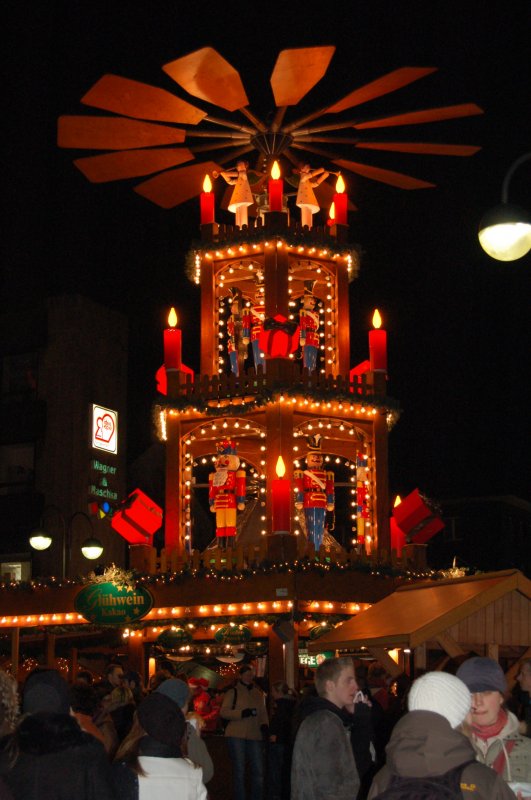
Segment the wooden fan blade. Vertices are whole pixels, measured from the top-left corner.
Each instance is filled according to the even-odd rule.
[[[404,174],[347,160],[339,159],[334,161],[335,164],[346,170],[353,172],[369,179],[385,183],[400,188],[409,190],[427,188],[433,188],[435,184],[420,180]]]
[[[239,75],[235,68],[211,47],[205,47],[176,60],[163,65],[163,70],[184,89],[191,95],[223,108],[231,112],[247,106],[249,102]]]
[[[421,111],[409,112],[392,116],[354,124],[355,129],[368,129],[416,124],[420,124],[481,114],[484,113],[482,108],[474,104],[470,103],[422,110]]]
[[[193,154],[186,148],[168,148],[153,150],[131,150],[77,159],[73,162],[89,180],[94,183],[106,182],[152,174],[194,159]]]
[[[185,130],[162,125],[157,125],[128,118],[118,117],[74,116],[62,115],[58,120],[58,146],[64,148],[116,150],[124,150],[136,148],[182,143],[185,138]]]
[[[477,146],[413,142],[358,142],[355,147],[366,149],[409,153],[448,156],[472,156],[482,148]]]
[[[87,93],[81,100],[83,104],[135,118],[196,125],[206,116],[205,112],[197,108],[164,90],[144,83],[111,74],[107,74],[102,77]]]
[[[393,71],[355,90],[333,105],[327,108],[327,113],[337,113],[349,108],[359,105],[399,89],[437,70],[437,68],[424,68],[404,67]]]
[[[334,46],[289,49],[281,51],[278,57],[270,79],[276,105],[280,107],[295,105],[317,84],[325,74],[335,50]]]
[[[163,208],[170,209],[194,197],[199,197],[205,174],[215,171],[221,171],[221,167],[214,162],[210,161],[196,164],[178,169],[166,171],[137,185],[135,191]]]

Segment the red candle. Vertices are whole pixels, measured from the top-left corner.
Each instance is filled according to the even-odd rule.
[[[214,195],[212,192],[212,184],[208,175],[206,175],[203,184],[203,191],[200,196],[200,210],[201,224],[211,224],[215,222],[214,211]]]
[[[372,322],[374,327],[369,333],[369,347],[370,367],[371,371],[380,371],[387,372],[387,332],[381,328],[382,319],[377,308],[374,313]]]
[[[338,177],[336,184],[336,192],[334,195],[333,202],[335,213],[335,224],[347,225],[347,214],[348,196],[345,192],[345,184],[341,174]]]
[[[176,327],[177,323],[177,315],[173,306],[168,316],[168,327],[164,331],[164,363],[166,370],[172,369],[176,370],[180,370],[181,366],[181,353],[182,341],[181,330]]]
[[[280,177],[280,169],[277,161],[275,161],[271,171],[271,177],[268,184],[269,206],[269,211],[282,212],[283,190],[283,181]]]
[[[272,527],[273,533],[290,533],[291,511],[291,488],[290,481],[283,477],[285,474],[285,466],[281,455],[279,456],[276,467],[277,479],[272,480]]]
[[[399,526],[393,514],[390,519],[390,527],[391,549],[396,551],[397,556],[401,557],[403,548],[406,543],[406,534]],[[394,504],[395,509],[401,502],[401,498],[397,494]]]

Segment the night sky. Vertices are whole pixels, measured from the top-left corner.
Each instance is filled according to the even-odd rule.
[[[365,117],[471,101],[483,107],[485,115],[382,132],[382,138],[480,145],[484,148],[470,159],[357,151],[351,157],[437,183],[437,188],[408,192],[348,174],[348,192],[360,209],[349,217],[351,238],[364,249],[360,278],[351,285],[352,365],[368,357],[367,333],[375,306],[383,313],[389,341],[389,393],[400,401],[402,417],[390,437],[390,489],[403,495],[417,487],[433,499],[512,494],[531,501],[529,463],[531,253],[512,265],[494,261],[481,251],[475,232],[482,214],[500,201],[502,178],[513,161],[531,148],[530,2],[514,0],[488,4],[484,1],[327,2],[309,10],[307,3],[190,3],[162,0],[35,2],[17,0],[3,4],[6,104],[3,109],[3,191],[5,220],[2,247],[5,297],[12,303],[25,302],[46,293],[78,291],[127,314],[130,325],[130,380],[129,457],[134,460],[153,441],[149,409],[155,394],[153,375],[162,362],[162,329],[170,305],[178,307],[186,363],[198,370],[198,290],[184,275],[184,256],[200,230],[197,200],[167,212],[131,191],[138,180],[93,185],[72,164],[74,153],[56,147],[56,118],[61,114],[93,113],[78,101],[103,74],[110,72],[172,90],[175,86],[160,65],[206,45],[213,46],[240,71],[253,111],[266,118],[274,109],[268,78],[282,48],[335,44],[337,49],[326,77],[305,100],[312,111],[403,65],[439,67],[436,73],[359,109]],[[509,200],[531,208],[531,161],[519,169],[511,183]]]

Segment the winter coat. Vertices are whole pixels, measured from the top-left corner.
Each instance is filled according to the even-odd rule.
[[[324,698],[310,697],[299,708],[298,720],[303,717],[297,731],[293,750],[291,774],[291,800],[355,800],[360,786],[360,782],[350,741],[350,730],[345,726],[343,711]]]
[[[400,719],[394,729],[386,749],[386,764],[376,775],[369,790],[368,800],[377,797],[388,785],[393,774],[403,777],[430,777],[440,775],[455,767],[475,759],[475,753],[471,744],[463,734],[451,728],[449,722],[441,715],[428,711],[419,710],[410,712]],[[461,779],[462,796],[468,800],[514,800],[515,795],[503,780],[491,769],[475,761],[464,768]]]
[[[13,750],[16,760],[3,777],[15,800],[115,800],[111,779],[109,762],[102,744],[90,734],[83,732],[75,718],[69,715],[41,712],[23,718],[10,744],[19,743]]]
[[[289,697],[281,697],[275,701],[275,708],[271,716],[269,728],[269,735],[276,737],[276,743],[288,746],[292,745],[291,727],[296,704],[295,698]]]
[[[141,740],[138,761],[145,775],[138,774],[124,762],[115,762],[112,767],[112,774],[117,800],[186,800],[207,800],[207,791],[204,785],[202,769],[186,758],[175,756],[175,750],[147,736]]]
[[[264,731],[262,726],[268,726],[268,718],[263,691],[253,684],[247,685],[238,680],[236,687],[236,702],[234,708],[234,688],[227,690],[224,697],[220,712],[222,718],[229,721],[224,736],[257,741],[262,740]],[[242,711],[249,709],[256,709],[256,715],[242,717]]]
[[[496,759],[504,760],[503,769],[500,773],[507,782],[524,782],[531,783],[531,739],[518,732],[518,719],[512,712],[508,712],[508,719],[506,724],[499,735],[487,740],[479,739],[472,734],[470,738],[477,755],[478,761],[496,769]]]
[[[202,768],[203,776],[203,782],[206,783],[213,777],[214,771],[214,767],[213,762],[206,745],[204,741],[190,722],[187,722],[187,738],[186,742],[188,757],[192,762]]]

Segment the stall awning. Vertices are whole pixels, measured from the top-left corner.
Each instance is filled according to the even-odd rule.
[[[389,647],[414,648],[441,635],[449,628],[507,594],[517,591],[531,601],[531,582],[519,570],[509,570],[459,578],[421,582],[402,587],[354,618],[340,625],[334,630],[308,645],[309,652],[318,652],[324,649],[347,649],[360,647],[375,648]],[[522,641],[521,645],[528,645],[528,641]]]

